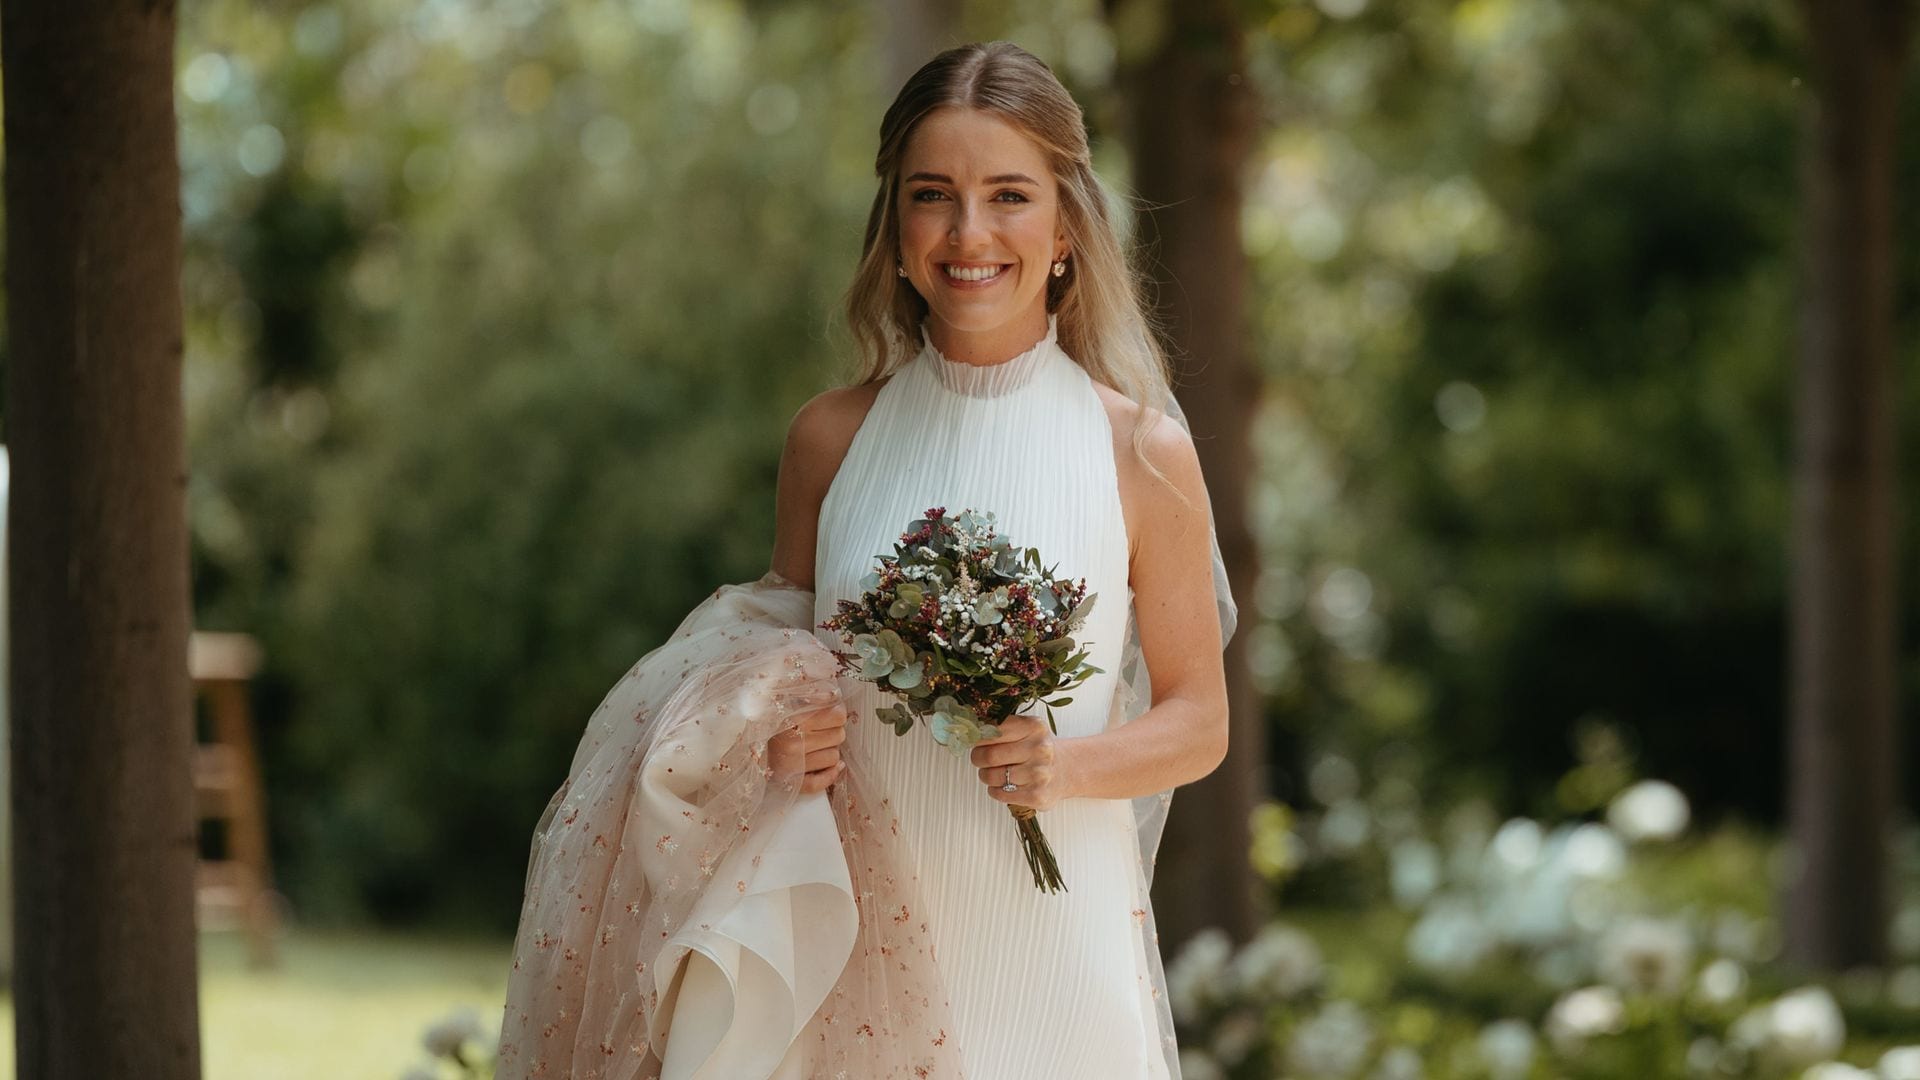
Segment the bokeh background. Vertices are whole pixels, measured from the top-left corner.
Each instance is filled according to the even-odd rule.
[[[1253,529],[1258,573],[1238,583],[1247,667],[1268,737],[1244,867],[1267,904],[1259,934],[1189,927],[1165,936],[1189,1077],[1784,1076],[1833,1060],[1888,1078],[1919,1075],[1920,943],[1920,855],[1910,786],[1900,799],[1896,906],[1884,962],[1835,973],[1799,972],[1781,958],[1791,460],[1808,57],[1798,9],[1783,0],[1249,0],[1236,6],[1256,112],[1237,241],[1248,271],[1246,360],[1257,376],[1252,470],[1224,487]],[[859,250],[880,114],[927,44],[1009,37],[1047,60],[1085,108],[1099,168],[1139,230],[1149,208],[1126,200],[1146,147],[1128,142],[1124,70],[1166,31],[1156,2],[778,3],[737,0],[327,0],[300,4],[206,0],[178,9],[193,603],[196,628],[252,634],[264,660],[250,687],[284,938],[277,967],[254,971],[230,932],[203,934],[203,1027],[212,1078],[467,1075],[428,1050],[464,1042],[477,1073],[496,1019],[532,829],[601,693],[717,584],[758,577],[770,553],[775,470],[787,422],[801,402],[852,371],[839,302]],[[1895,337],[1902,376],[1920,347],[1920,87],[1909,77],[1898,132]],[[1904,492],[1898,502],[1898,608],[1920,625],[1920,584]],[[1903,638],[1896,683],[1902,714],[1920,698],[1920,664]],[[1914,476],[1920,437],[1900,431],[1898,471]],[[1904,378],[1894,410],[1914,416],[1920,379]]]

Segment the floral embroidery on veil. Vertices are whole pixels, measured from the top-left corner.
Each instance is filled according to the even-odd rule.
[[[803,795],[769,765],[767,743],[837,691],[834,659],[810,631],[814,594],[771,571],[755,582],[722,586],[690,612],[666,642],[637,661],[595,709],[564,781],[536,824],[499,1045],[497,1078],[568,1077],[577,1080],[673,1080],[666,1042],[677,1015],[714,1045],[690,1077],[962,1077],[961,1062],[912,873],[885,800],[874,803],[863,790],[857,760],[826,794]],[[693,963],[716,965],[725,979],[687,977]]]

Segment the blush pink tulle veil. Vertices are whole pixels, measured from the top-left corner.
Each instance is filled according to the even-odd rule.
[[[915,883],[884,806],[869,804],[856,760],[828,792],[803,795],[770,768],[767,741],[837,692],[834,657],[812,632],[813,593],[770,573],[754,583],[723,586],[689,613],[667,642],[640,659],[614,686],[592,716],[567,777],[535,828],[498,1049],[497,1080],[524,1077],[620,1080],[680,1075],[705,1078],[960,1076],[958,1049],[946,1035],[949,1013],[914,893]],[[698,1046],[666,1048],[676,1026]]]

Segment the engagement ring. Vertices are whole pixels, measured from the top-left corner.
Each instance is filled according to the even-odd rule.
[[[1005,775],[1005,781],[1000,790],[1007,792],[1013,792],[1018,790],[1017,786],[1011,780],[1011,767],[1007,767]]]

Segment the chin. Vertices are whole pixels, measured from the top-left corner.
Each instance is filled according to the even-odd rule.
[[[1006,325],[1025,313],[1034,301],[1032,297],[1021,302],[987,304],[949,303],[943,307],[929,305],[930,312],[955,330],[972,332],[993,330]]]

